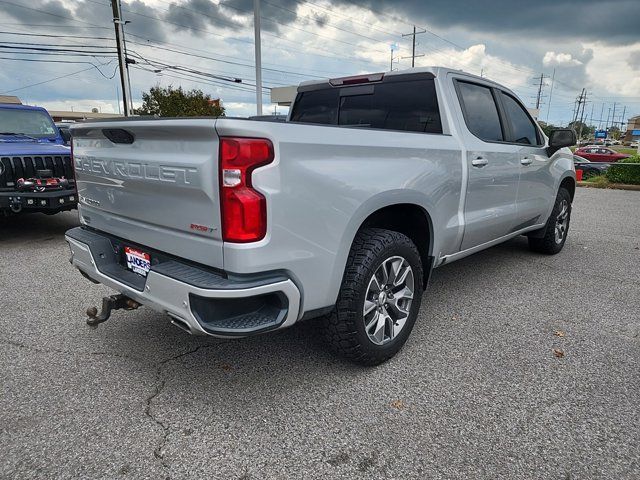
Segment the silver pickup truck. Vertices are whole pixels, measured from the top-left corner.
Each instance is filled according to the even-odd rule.
[[[528,235],[531,249],[548,255],[560,252],[566,240],[576,182],[570,145],[576,142],[572,130],[556,130],[548,140],[513,92],[487,79],[444,68],[424,68],[302,83],[286,123],[224,118],[134,119],[77,124],[72,127],[73,153],[79,197],[80,226],[66,232],[72,263],[90,280],[107,285],[120,293],[103,299],[103,310],[89,309],[89,324],[104,322],[113,308],[132,309],[144,304],[169,316],[174,324],[190,333],[227,337],[240,337],[285,328],[303,320],[320,317],[330,347],[355,362],[371,365],[386,361],[402,347],[413,328],[431,270],[519,235]]]

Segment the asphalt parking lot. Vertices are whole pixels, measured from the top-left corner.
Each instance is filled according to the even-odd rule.
[[[229,342],[189,336],[171,325],[167,318],[144,308],[134,312],[115,312],[110,321],[94,330],[85,325],[83,312],[110,291],[85,280],[69,264],[63,232],[76,224],[76,212],[50,217],[37,215],[0,221],[0,453],[0,477],[16,479],[49,478],[213,478],[218,479],[343,478],[640,479],[640,192],[578,189],[568,241],[562,254],[552,257],[530,254],[523,237],[435,271],[415,329],[405,348],[392,360],[372,370],[353,366],[327,354],[312,323],[278,333]]]

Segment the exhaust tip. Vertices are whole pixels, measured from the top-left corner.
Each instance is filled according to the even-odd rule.
[[[186,322],[181,319],[177,317],[169,315],[171,316],[171,324],[186,332],[186,333],[193,334],[190,327]]]

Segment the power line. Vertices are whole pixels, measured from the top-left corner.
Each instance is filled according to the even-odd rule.
[[[98,66],[92,63],[93,62],[81,61],[55,60],[37,59],[28,59],[12,57],[0,57],[0,59],[14,61],[36,62],[51,63],[79,64],[87,64],[91,65],[100,71]],[[106,65],[111,62],[106,63],[100,65],[102,66]]]
[[[97,50],[79,50],[75,49],[55,48],[40,47],[32,46],[34,47],[20,46],[4,45],[0,44],[1,48],[13,50],[34,50],[40,52],[63,52],[72,53],[74,52],[88,54],[102,54],[115,53],[112,48],[111,51]],[[107,46],[102,48],[108,48]]]
[[[88,71],[92,70],[98,67],[92,66],[85,69],[80,70],[46,80],[14,89],[3,92],[3,94],[7,94],[37,86],[47,83],[79,74]],[[116,70],[114,69],[112,76],[107,78],[111,79],[115,76]]]
[[[338,12],[333,9],[323,6],[317,4],[313,2],[306,0],[302,0],[298,2],[299,5],[304,4],[309,4],[329,12],[334,15],[347,19],[353,23],[357,23],[365,26],[370,29],[371,29],[393,36],[398,37],[402,37],[402,33],[392,32],[378,28],[371,23],[362,21],[354,17]]]
[[[115,39],[112,37],[103,37],[89,36],[67,35],[45,34],[28,33],[18,32],[4,31],[0,31],[0,34],[6,34],[22,36],[48,37],[51,38],[73,38],[80,39],[103,40],[109,40],[113,41]],[[11,43],[17,43],[16,41]]]
[[[337,27],[326,21],[325,25],[340,31],[364,38],[371,41],[383,43],[386,41],[382,40],[365,35],[352,31],[347,30],[340,27]],[[292,13],[297,16],[298,12],[290,9],[281,5],[278,5],[267,0],[260,0],[274,7]],[[285,26],[290,26],[280,22],[276,22]],[[304,17],[307,19],[313,21],[313,19],[309,19],[308,17]],[[312,33],[311,31],[306,33]],[[325,38],[331,38],[327,37],[323,36]],[[228,4],[224,6],[229,6]],[[230,8],[235,8],[234,6]],[[272,21],[271,19],[268,20]],[[162,0],[160,1],[166,1]]]

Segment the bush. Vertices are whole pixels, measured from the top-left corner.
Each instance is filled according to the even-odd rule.
[[[606,172],[606,176],[609,181],[614,183],[631,184],[640,185],[640,155],[636,155],[620,160],[616,163],[611,165]],[[636,165],[631,165],[627,166],[623,164],[638,164]]]

